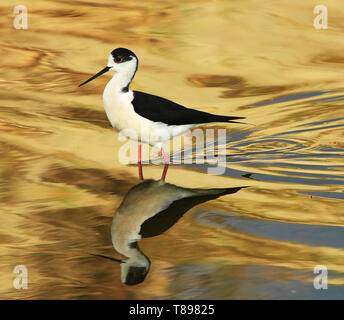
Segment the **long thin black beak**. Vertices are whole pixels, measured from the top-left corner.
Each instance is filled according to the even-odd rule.
[[[93,80],[103,74],[109,71],[110,69],[110,67],[106,66],[108,67],[106,67],[96,74],[84,82],[79,85],[79,87],[80,87],[89,82]]]
[[[122,260],[106,256],[102,255],[94,254],[90,254],[94,256],[100,257],[114,261],[119,263],[123,263],[125,261],[123,260]]]

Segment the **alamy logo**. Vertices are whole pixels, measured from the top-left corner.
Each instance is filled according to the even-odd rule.
[[[171,140],[173,150],[180,150],[171,154],[170,160],[174,164],[191,164],[193,163],[202,165],[207,163],[207,174],[218,175],[225,174],[227,158],[226,153],[226,129],[216,129],[208,128],[204,131],[199,128],[191,130],[187,130],[184,135],[176,136],[173,140],[173,135],[168,132],[163,132],[164,136],[161,136],[161,141],[167,141]],[[125,165],[133,161],[136,154],[137,146],[140,142],[138,134],[135,130],[129,128],[120,131],[118,137],[119,141],[126,141],[121,147],[118,152],[118,158],[121,163]],[[155,164],[160,164],[162,160],[158,155],[157,149],[149,150],[150,139],[149,132],[145,132],[144,126],[142,125],[141,136],[145,137],[146,143],[143,145],[142,152],[149,162]],[[185,156],[186,151],[181,152],[181,146],[189,143],[191,144],[191,150],[189,147],[188,157],[182,157],[182,152]],[[163,147],[170,154],[170,143]],[[195,159],[191,158],[194,151]],[[193,146],[191,142],[195,142]]]
[[[314,22],[313,24],[315,29],[319,30],[322,29],[328,29],[328,11],[326,6],[324,5],[318,5],[314,7],[314,14],[319,14],[314,18]]]
[[[28,271],[26,266],[24,265],[18,265],[14,268],[13,272],[17,274],[20,274],[14,279],[13,284],[14,288],[17,289],[27,289],[28,287]]]
[[[315,277],[313,282],[314,288],[318,290],[323,289],[328,289],[328,271],[326,266],[320,265],[318,265],[314,267],[314,274],[318,274]]]
[[[13,25],[15,29],[28,29],[28,11],[26,6],[24,5],[16,5],[18,6],[14,7],[14,14],[16,15],[13,22]]]

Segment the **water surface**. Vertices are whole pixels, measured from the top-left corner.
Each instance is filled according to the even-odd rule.
[[[13,29],[13,3],[1,3],[0,154],[0,297],[11,299],[203,299],[344,299],[344,201],[344,130],[343,25],[344,8],[340,0],[323,0],[329,11],[329,30],[314,30],[313,23],[315,1],[206,1],[75,1],[21,1],[29,9],[29,30]],[[227,145],[220,150],[227,158],[224,174],[220,176],[206,175],[207,164],[174,165],[169,168],[167,182],[186,188],[225,188],[249,186],[236,193],[208,201],[191,209],[171,228],[159,236],[141,240],[140,246],[153,263],[145,282],[133,287],[121,284],[119,264],[92,256],[98,254],[120,257],[111,246],[110,227],[115,210],[129,190],[138,183],[137,166],[120,164],[117,151],[123,144],[108,123],[103,109],[101,95],[109,76],[104,76],[81,88],[76,86],[104,67],[110,50],[120,46],[130,48],[140,58],[140,67],[131,88],[165,97],[187,106],[214,113],[244,116],[251,125],[227,125]],[[25,264],[29,271],[29,287],[26,291],[13,289],[14,266]],[[328,290],[315,290],[313,286],[315,265],[324,265],[329,269]],[[159,179],[163,166],[147,164],[144,169],[145,178]]]

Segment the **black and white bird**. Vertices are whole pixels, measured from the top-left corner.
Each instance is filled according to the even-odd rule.
[[[159,180],[148,179],[141,182],[132,188],[126,195],[114,215],[111,228],[111,236],[114,249],[127,258],[119,259],[97,254],[92,255],[102,257],[120,263],[121,267],[121,282],[128,285],[135,285],[143,281],[149,271],[151,263],[150,260],[139,247],[138,242],[143,238],[155,237],[165,232],[178,222],[188,210],[199,204],[227,195],[236,193],[247,186],[238,187],[205,189],[191,188],[184,188]],[[139,202],[140,208],[137,207]]]
[[[81,86],[109,71],[116,71],[111,80],[107,84],[103,93],[103,101],[106,113],[112,127],[120,131],[129,138],[134,140],[143,142],[160,149],[165,162],[165,166],[162,180],[165,180],[166,172],[169,164],[169,160],[163,148],[163,144],[171,139],[175,136],[179,135],[194,127],[204,124],[219,122],[236,122],[232,120],[244,119],[244,117],[217,115],[188,108],[161,97],[137,91],[133,91],[128,88],[134,77],[138,67],[138,58],[133,52],[125,48],[117,48],[112,51],[108,58],[107,66],[99,72],[78,86]],[[141,145],[139,142],[138,157],[139,171],[140,179],[143,180],[141,160]]]

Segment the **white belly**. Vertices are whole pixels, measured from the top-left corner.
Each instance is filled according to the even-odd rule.
[[[170,126],[160,122],[154,122],[139,115],[135,112],[131,102],[133,99],[133,91],[123,92],[117,92],[106,87],[104,91],[103,98],[104,107],[108,118],[112,126],[118,130],[124,135],[133,140],[149,144],[156,147],[160,147],[164,142],[168,141],[174,137],[183,133],[193,126],[192,125]]]

